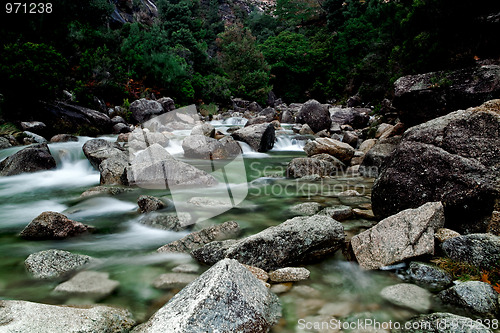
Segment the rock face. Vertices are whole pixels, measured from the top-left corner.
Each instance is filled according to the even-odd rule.
[[[54,289],[54,293],[60,295],[64,295],[88,298],[98,300],[103,298],[109,295],[119,286],[119,282],[114,280],[109,280],[109,273],[93,271],[84,271],[77,274],[69,280],[60,284]]]
[[[166,112],[163,107],[162,104],[157,101],[149,100],[143,98],[130,103],[130,110],[132,114],[133,119],[138,123],[142,123],[152,118],[153,117],[157,116]]]
[[[397,330],[394,332],[423,333],[493,333],[490,329],[481,323],[469,318],[453,314],[436,312],[431,314],[419,316],[405,323],[404,326],[409,328],[402,330]]]
[[[86,306],[82,308],[75,307],[51,305],[22,301],[0,301],[0,331],[5,332],[26,332],[49,333],[77,333],[81,332],[90,333],[99,333],[128,332],[135,324],[131,314],[128,310],[107,306]]]
[[[434,234],[435,230],[442,227],[444,223],[444,216],[443,207],[440,202],[427,203],[416,209],[409,209],[387,218],[381,221],[373,227],[353,237],[351,243],[356,257],[361,267],[368,269],[376,269],[406,259],[426,254],[434,254]]]
[[[490,267],[498,264],[500,259],[500,237],[490,234],[470,234],[451,238],[442,243],[441,246],[447,256],[454,260],[468,263],[475,266],[488,269]]]
[[[244,267],[235,260],[226,259],[219,262],[204,273],[199,278],[183,289],[145,323],[135,328],[133,333],[160,332],[187,332],[198,333],[216,331],[222,333],[243,332],[268,332],[271,326],[275,325],[281,313],[278,298],[266,288],[262,282],[256,278]]]
[[[61,102],[57,102],[53,104],[47,104],[43,106],[43,111],[39,112],[39,114],[43,121],[47,126],[45,131],[47,137],[62,133],[80,133],[80,135],[87,135],[94,136],[100,134],[104,134],[111,133],[112,125],[111,119],[105,114],[98,111],[82,107]]]
[[[56,212],[52,212],[44,212],[30,222],[23,230],[20,234],[21,237],[25,239],[35,240],[58,239],[64,239],[70,237],[76,236],[90,232],[94,232],[95,228],[69,219],[62,214]]]
[[[359,169],[360,174],[366,177],[371,177],[375,178],[379,176],[382,170],[385,161],[390,157],[397,147],[401,140],[401,136],[396,136],[388,138],[379,140],[365,155]]]
[[[199,231],[193,232],[181,239],[165,245],[156,250],[159,252],[183,252],[188,253],[205,245],[213,241],[220,241],[236,237],[242,232],[236,221],[228,221],[220,225],[210,226]]]
[[[41,279],[47,279],[58,278],[76,270],[81,269],[87,265],[97,260],[89,256],[76,254],[65,251],[52,249],[39,252],[29,255],[25,262],[26,269],[31,273],[34,278]]]
[[[480,232],[486,229],[485,217],[489,216],[493,210],[494,200],[499,197],[500,157],[500,100],[494,100],[486,103],[479,107],[466,110],[460,110],[411,128],[406,131],[401,142],[389,159],[373,187],[372,194],[373,211],[380,219],[407,208],[414,208],[430,201],[443,201],[448,227],[459,232]]]
[[[329,130],[331,123],[330,114],[326,106],[321,104],[315,100],[310,100],[303,104],[298,113],[296,117],[296,122],[302,124],[308,124],[311,129],[316,133],[324,129]]]
[[[427,312],[431,307],[431,293],[425,289],[424,289],[413,284],[402,283],[386,287],[381,291],[381,296],[385,299],[394,304],[404,307],[409,308],[418,312]]]
[[[273,148],[276,140],[275,133],[275,127],[271,124],[266,123],[262,124],[257,124],[242,128],[238,130],[231,134],[235,140],[242,141],[248,144],[253,149],[258,152],[265,152]]]
[[[499,313],[500,309],[498,293],[494,290],[492,286],[486,283],[478,281],[468,281],[457,284],[457,285],[443,291],[438,294],[439,298],[446,304],[451,304],[467,310],[479,315],[497,317]]]
[[[449,72],[435,72],[401,77],[395,83],[395,96],[393,103],[399,113],[401,121],[407,125],[412,126],[444,115],[452,111],[482,104],[486,101],[500,97],[500,66],[491,65],[487,66],[475,67]]]
[[[343,246],[345,237],[342,224],[326,216],[315,215],[311,217],[296,217],[288,220],[277,226],[268,228],[254,235],[238,240],[218,241],[212,242],[192,252],[193,256],[202,263],[211,265],[224,258],[230,258],[235,259],[244,264],[257,267],[267,271],[289,266],[295,266],[299,264],[316,260],[333,253]]]
[[[331,155],[336,158],[345,163],[349,162],[354,155],[355,151],[349,144],[336,140],[329,138],[318,138],[313,141],[308,141],[304,147],[304,150],[308,156],[325,153]]]
[[[327,161],[322,160],[314,158],[295,158],[288,164],[286,172],[286,176],[290,178],[298,178],[306,176],[317,175],[321,177],[335,175],[338,170],[333,164]]]
[[[56,168],[56,161],[52,156],[48,147],[47,144],[40,144],[25,148],[10,156],[0,162],[0,176],[9,176],[16,175],[27,172],[35,172],[44,170],[48,170]]]

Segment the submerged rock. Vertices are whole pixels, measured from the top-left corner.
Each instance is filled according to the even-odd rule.
[[[401,261],[410,258],[426,254],[434,254],[434,232],[444,224],[444,216],[443,207],[440,202],[427,203],[416,209],[408,209],[387,218],[381,221],[373,227],[353,237],[351,241],[354,253],[361,267],[368,269],[375,269]]]
[[[34,219],[24,228],[20,234],[21,238],[33,240],[58,239],[63,239],[76,236],[90,232],[94,232],[95,228],[69,219],[62,214],[55,212],[44,212]]]
[[[224,258],[233,258],[244,264],[258,267],[267,271],[289,266],[295,266],[303,263],[317,260],[332,254],[343,246],[345,237],[342,224],[326,216],[315,215],[311,217],[296,217],[288,220],[277,226],[268,228],[254,235],[239,240],[217,241],[212,242],[192,252],[193,256],[202,263],[213,264]]]
[[[40,144],[36,145],[30,146],[19,151],[0,162],[0,176],[11,176],[23,173],[28,173],[46,170],[50,170],[56,168],[56,162],[51,154],[47,144]]]
[[[220,225],[216,225],[205,228],[199,231],[193,232],[183,238],[160,247],[157,251],[160,252],[175,252],[188,253],[205,245],[213,241],[219,241],[237,237],[242,232],[237,222],[233,221],[227,221]]]
[[[78,273],[69,280],[60,284],[54,289],[53,293],[58,295],[73,296],[93,299],[98,300],[110,295],[118,287],[120,283],[117,281],[109,279],[109,273],[93,271],[84,271],[79,273]]]
[[[297,215],[312,215],[317,214],[320,208],[320,204],[316,202],[307,202],[305,203],[297,204],[293,206],[290,208],[290,212]]]
[[[278,298],[265,287],[263,283],[256,278],[244,267],[235,260],[226,259],[219,262],[178,293],[164,306],[159,310],[145,323],[135,328],[133,333],[160,332],[188,332],[197,333],[217,331],[221,333],[246,332],[251,333],[268,332],[271,326],[276,324],[281,314]]]
[[[424,289],[413,284],[402,283],[386,287],[381,291],[381,296],[388,301],[399,306],[405,307],[414,310],[418,312],[426,312],[430,310],[431,306],[431,293],[425,289]]]
[[[96,263],[98,260],[89,256],[71,253],[66,251],[52,249],[34,253],[28,256],[28,257],[25,261],[25,265],[28,272],[36,279],[52,279],[61,277],[69,273],[83,268],[90,264]]]
[[[0,300],[0,331],[5,332],[26,332],[49,333],[102,333],[127,332],[136,324],[131,314],[128,310],[115,307],[96,305],[85,306],[81,308],[69,306],[63,306],[43,304],[23,301],[8,301]]]

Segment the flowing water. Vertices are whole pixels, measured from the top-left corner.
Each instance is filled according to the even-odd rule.
[[[25,270],[24,261],[29,254],[46,249],[60,249],[101,258],[101,263],[92,269],[111,273],[109,277],[120,282],[119,290],[99,303],[117,305],[129,308],[138,321],[144,321],[175,293],[153,288],[152,281],[162,273],[170,272],[172,268],[181,263],[194,263],[188,255],[158,254],[154,251],[162,245],[185,236],[187,232],[164,231],[138,224],[137,199],[140,194],[168,196],[168,191],[140,189],[111,197],[80,197],[81,193],[99,183],[99,174],[84,157],[81,147],[90,138],[80,137],[78,142],[49,144],[50,149],[59,166],[54,170],[0,178],[0,299],[16,299],[54,304],[73,304],[92,303],[88,300],[54,295],[52,291],[60,281],[35,281]],[[230,220],[237,220],[246,236],[280,223],[293,216],[288,209],[297,203],[318,202],[324,207],[342,204],[356,208],[370,202],[371,180],[356,176],[340,175],[326,181],[305,181],[284,178],[284,172],[289,161],[294,157],[305,156],[302,149],[304,142],[295,138],[289,129],[280,132],[274,149],[266,153],[256,153],[243,143],[244,160],[249,188],[247,198],[237,207],[198,225],[194,229]],[[283,318],[272,332],[330,331],[325,329],[311,330],[303,329],[301,322],[325,322],[334,317],[344,319],[375,318],[380,321],[408,319],[414,313],[389,305],[380,298],[379,293],[383,287],[400,282],[395,274],[384,272],[366,272],[344,259],[341,252],[318,264],[306,266],[312,272],[309,280],[295,284],[292,290],[279,296],[283,306]],[[95,226],[98,231],[94,234],[61,241],[27,241],[19,238],[18,234],[31,220],[44,211],[60,212],[75,220]],[[374,222],[360,219],[343,221],[347,236],[351,236],[361,229],[370,227]],[[169,144],[169,152],[182,158],[181,142],[187,131],[179,131]],[[224,131],[235,125],[242,125],[245,121],[237,118],[224,122],[213,122],[218,129]],[[339,193],[348,189],[355,189],[363,195],[357,197],[339,197]],[[17,147],[0,151],[0,159],[7,157],[21,148]],[[114,142],[114,137],[104,137]]]

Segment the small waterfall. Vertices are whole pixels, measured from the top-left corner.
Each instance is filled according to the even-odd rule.
[[[224,125],[235,126],[245,126],[245,125],[248,121],[248,119],[240,117],[232,117],[225,119],[223,122]]]
[[[302,151],[306,141],[302,140],[298,140],[293,138],[289,136],[278,136],[274,146],[272,150],[270,151]]]

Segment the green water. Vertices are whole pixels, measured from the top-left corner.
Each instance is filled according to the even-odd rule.
[[[138,224],[137,199],[140,194],[149,194],[168,198],[169,191],[140,189],[112,197],[80,198],[81,193],[99,183],[99,175],[84,158],[80,148],[88,138],[81,138],[79,143],[50,144],[50,149],[58,161],[58,170],[0,178],[0,299],[15,299],[54,304],[92,304],[90,300],[53,295],[52,290],[62,281],[36,281],[25,271],[24,261],[29,254],[46,249],[60,249],[101,258],[103,263],[93,269],[110,273],[110,278],[121,282],[118,290],[98,303],[117,305],[130,309],[137,321],[144,321],[177,292],[158,290],[151,286],[155,278],[182,263],[194,263],[188,255],[157,254],[155,250],[162,245],[185,236],[188,232],[171,232],[148,227]],[[324,181],[305,181],[283,178],[288,161],[305,154],[297,149],[293,151],[273,151],[266,154],[245,154],[246,175],[249,186],[247,198],[235,208],[196,225],[193,230],[230,220],[236,220],[243,230],[243,236],[250,235],[280,223],[293,216],[288,209],[297,203],[318,202],[324,207],[342,204],[357,208],[368,204],[373,180],[355,176],[341,175]],[[400,282],[395,275],[387,272],[364,272],[356,265],[346,261],[340,252],[319,264],[306,266],[312,272],[309,280],[295,284],[292,290],[280,296],[283,307],[283,318],[272,332],[300,332],[299,320],[325,321],[330,314],[340,318],[374,317],[380,320],[405,320],[415,313],[389,305],[380,298],[379,293],[383,287]],[[96,227],[98,232],[91,235],[60,241],[26,241],[18,237],[19,232],[39,213],[50,210],[61,212],[71,218]],[[373,221],[354,219],[343,222],[348,237],[372,225]],[[363,195],[357,197],[339,197],[339,192],[353,188]],[[1,156],[5,157],[15,152],[19,148],[1,151]],[[227,173],[234,172],[229,167]],[[202,267],[200,272],[208,268]]]

